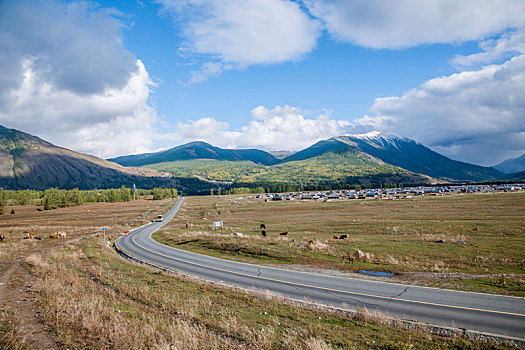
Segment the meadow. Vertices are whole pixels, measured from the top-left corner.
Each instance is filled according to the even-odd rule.
[[[281,296],[263,291],[253,294],[213,285],[193,278],[166,274],[122,259],[103,239],[100,227],[108,227],[107,239],[112,241],[123,231],[147,222],[173,204],[172,200],[141,200],[124,203],[96,203],[50,211],[39,211],[33,206],[15,207],[16,214],[0,216],[1,229],[8,234],[8,239],[0,243],[0,291],[2,296],[0,318],[0,348],[15,349],[45,348],[50,349],[79,348],[133,349],[140,348],[173,349],[219,348],[276,349],[367,349],[371,348],[394,349],[426,348],[431,349],[448,349],[471,348],[475,349],[506,348],[511,346],[469,341],[461,336],[449,338],[412,330],[396,328],[387,325],[383,315],[373,315],[362,309],[355,318],[341,315],[321,309],[315,310],[294,306]],[[53,240],[45,237],[55,230],[61,230],[68,233],[67,240]],[[26,230],[34,231],[42,240],[23,240]]]
[[[266,201],[248,196],[215,196],[187,198],[185,204],[175,219],[165,230],[154,235],[154,239],[176,247],[219,257],[260,264],[335,274],[355,273],[360,270],[382,271],[395,274],[394,281],[465,290],[521,296],[525,296],[525,192],[513,193],[464,194],[433,197],[420,197],[398,200],[335,200],[331,202],[297,201]],[[368,254],[368,261],[351,261],[342,258],[358,249]],[[212,231],[212,221],[223,221],[225,228],[221,231]],[[266,225],[267,238],[261,235],[260,224]],[[333,239],[334,235],[338,236],[347,234],[349,239]],[[286,237],[279,234],[288,231]]]

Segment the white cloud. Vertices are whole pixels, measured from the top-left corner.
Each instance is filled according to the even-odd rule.
[[[231,148],[256,148],[268,150],[299,150],[309,146],[318,141],[347,133],[361,131],[348,121],[331,119],[327,113],[321,114],[314,117],[308,117],[299,107],[277,106],[272,109],[268,109],[263,106],[258,106],[251,111],[253,121],[235,131],[229,130],[228,123],[221,122],[210,117],[179,124],[178,131],[168,136],[170,140],[177,139],[179,143],[183,143],[198,140],[206,141],[216,146]]]
[[[224,72],[233,69],[232,65],[225,64],[217,62],[207,62],[202,65],[200,70],[192,72],[192,76],[188,82],[189,85],[199,83],[205,81],[210,78],[220,76]]]
[[[202,55],[216,61],[240,68],[258,64],[270,64],[298,60],[314,49],[320,30],[320,25],[303,12],[297,3],[286,0],[225,0],[221,1],[207,0],[189,0],[185,1],[167,0],[157,0],[172,17],[174,22],[181,31],[185,42],[185,47],[181,50],[186,53]],[[216,65],[210,77],[219,73]],[[200,71],[209,71],[209,67],[205,67]]]
[[[525,55],[521,55],[498,65],[490,65],[474,71],[467,71],[430,80],[398,97],[378,98],[371,108],[372,115],[363,117],[357,122],[363,125],[369,125],[376,129],[413,138],[432,148],[456,159],[486,165],[493,165],[511,156],[515,156],[525,152]]]
[[[156,120],[155,110],[147,104],[151,83],[144,65],[123,47],[121,31],[122,24],[115,16],[120,15],[114,11],[101,8],[86,2],[68,4],[56,1],[25,1],[21,2],[3,2],[0,7],[0,64],[7,68],[0,73],[0,123],[38,136],[58,145],[99,156],[109,156],[147,151],[151,146],[151,133]]]
[[[453,64],[459,67],[468,67],[481,64],[488,64],[501,59],[505,59],[513,56],[517,54],[525,54],[525,28],[520,28],[517,30],[505,33],[499,39],[492,39],[481,41],[479,45],[482,51],[479,53],[468,55],[459,55],[454,57],[452,61]]]
[[[502,0],[498,1],[488,0],[365,0],[304,0],[311,14],[323,20],[327,30],[338,40],[372,48],[400,48],[409,47],[425,44],[459,42],[482,39],[489,35],[501,33],[504,29],[521,27],[525,25],[525,2],[521,0]]]

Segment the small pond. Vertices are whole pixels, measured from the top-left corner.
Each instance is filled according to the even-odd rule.
[[[374,271],[362,270],[357,271],[360,273],[368,274],[377,277],[394,277],[395,275],[396,274],[380,271]]]

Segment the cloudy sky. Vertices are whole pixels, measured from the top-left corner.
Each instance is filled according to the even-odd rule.
[[[203,140],[222,147],[274,150],[297,150],[332,136],[377,130],[412,138],[449,157],[482,165],[492,165],[525,152],[525,0],[513,0],[143,0],[116,1],[0,0],[0,124],[36,135],[61,146],[104,157],[152,151],[171,147],[195,140]]]

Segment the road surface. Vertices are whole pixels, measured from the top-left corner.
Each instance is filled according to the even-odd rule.
[[[182,204],[182,198],[176,204],[164,217],[164,222],[153,222],[131,231],[128,235],[120,237],[117,241],[118,247],[130,255],[162,267],[203,278],[207,280],[220,282],[248,289],[252,288],[274,291],[291,298],[351,309],[364,306],[370,310],[378,310],[406,320],[414,320],[434,325],[460,328],[520,338],[525,338],[525,298],[512,297],[429,288],[349,278],[344,278],[259,266],[210,257],[166,246],[151,239],[152,234],[173,218]]]

